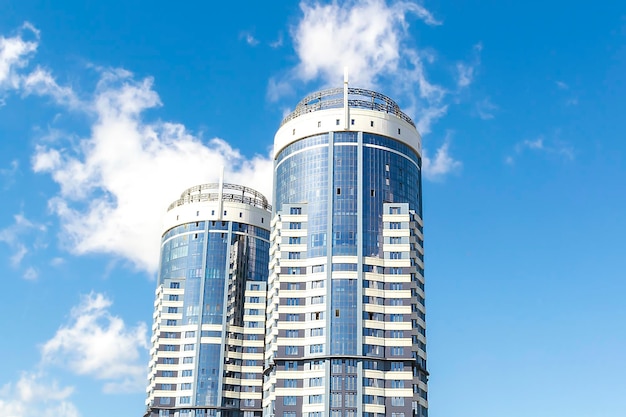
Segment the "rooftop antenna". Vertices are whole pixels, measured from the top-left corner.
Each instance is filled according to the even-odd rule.
[[[220,168],[220,172],[218,190],[218,219],[222,221],[223,203],[223,197],[224,175],[224,168],[223,164]]]
[[[349,118],[348,91],[348,68],[346,65],[344,68],[344,84],[343,82],[344,89],[343,93],[344,109],[344,130],[349,130],[350,123],[349,122]]]

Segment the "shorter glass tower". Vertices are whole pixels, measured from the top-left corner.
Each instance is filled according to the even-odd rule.
[[[168,208],[161,244],[161,254],[153,317],[153,331],[146,404],[146,417],[195,417],[199,416],[254,417],[261,415],[262,383],[266,296],[269,254],[269,224],[271,207],[265,197],[253,189],[233,184],[212,183],[189,188]]]

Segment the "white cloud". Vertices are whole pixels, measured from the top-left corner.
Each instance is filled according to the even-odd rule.
[[[313,1],[302,1],[300,5],[303,16],[291,32],[295,51],[299,60],[295,67],[282,76],[271,78],[268,85],[268,99],[274,101],[287,94],[294,83],[321,80],[325,86],[340,86],[343,78],[343,68],[348,67],[351,86],[381,90],[381,85],[387,85],[396,99],[407,102],[403,106],[408,114],[417,116],[416,124],[425,129],[420,132],[424,134],[429,132],[432,121],[446,113],[448,107],[441,102],[447,93],[446,89],[429,81],[424,66],[424,62],[432,63],[435,57],[431,52],[415,49],[409,30],[408,16],[416,16],[428,25],[440,25],[439,21],[424,7],[415,3],[404,1],[367,0],[359,1],[354,0],[325,4]]]
[[[109,312],[112,302],[102,294],[93,293],[83,297],[80,304],[71,311],[69,323],[59,329],[53,337],[42,346],[42,364],[55,364],[66,367],[77,374],[90,376],[105,381],[104,392],[123,392],[142,391],[145,387],[145,367],[141,351],[148,349],[147,330],[145,323],[139,323],[134,327],[127,327],[123,320]]]
[[[25,271],[23,275],[23,278],[28,281],[33,281],[38,279],[39,274],[36,268],[32,267],[28,267]]]
[[[295,49],[300,61],[293,74],[305,81],[320,77],[329,84],[338,85],[342,82],[343,69],[346,65],[350,69],[351,79],[355,84],[366,88],[375,86],[380,77],[396,71],[401,63],[401,43],[407,38],[407,28],[406,15],[410,13],[416,15],[429,24],[438,24],[431,14],[420,5],[406,2],[395,2],[388,6],[383,0],[334,2],[327,4],[314,3],[303,1],[300,6],[304,16],[292,33]]]
[[[562,90],[567,90],[569,89],[569,85],[562,81],[558,81],[558,80],[555,82],[558,88]]]
[[[31,24],[27,22],[21,27],[16,36],[12,37],[8,37],[0,36],[0,91],[4,89],[15,89],[19,87],[21,79],[16,70],[27,65],[29,56],[33,54],[36,50],[38,45],[39,33]],[[35,39],[30,41],[24,39],[28,34],[34,35]]]
[[[277,39],[269,44],[270,47],[273,48],[278,48],[282,46],[283,44],[283,34],[281,31],[278,35]]]
[[[480,54],[483,48],[482,43],[477,43],[472,47],[473,55],[470,63],[462,62],[458,62],[456,66],[457,72],[457,87],[462,88],[469,86],[473,81],[475,77],[476,73],[476,69],[480,64]]]
[[[527,151],[531,152],[540,153],[547,155],[554,155],[567,160],[573,160],[575,157],[575,149],[569,144],[558,139],[547,141],[541,136],[532,140],[526,139],[515,144],[514,149],[514,154],[505,156],[505,163],[512,165],[514,164],[517,157]]]
[[[95,116],[89,136],[65,148],[60,141],[38,145],[31,163],[35,171],[49,173],[60,186],[60,193],[49,201],[50,209],[61,218],[62,231],[60,235],[63,244],[74,253],[109,253],[130,261],[138,268],[153,273],[158,263],[159,245],[163,215],[168,206],[188,187],[217,180],[224,165],[226,181],[251,186],[271,198],[271,178],[273,166],[269,156],[255,156],[248,159],[222,139],[215,138],[205,142],[188,131],[183,125],[164,121],[147,122],[143,120],[143,111],[160,105],[159,95],[152,89],[152,79],[135,80],[127,70],[109,70],[103,72],[92,100],[84,105],[88,113]]]
[[[22,77],[22,89],[25,94],[34,94],[42,96],[50,96],[58,103],[74,108],[80,107],[82,104],[70,87],[60,86],[53,77],[50,72],[40,67],[38,67],[30,73]]]
[[[457,63],[458,79],[458,83],[457,81],[459,87],[465,87],[470,85],[473,79],[474,73],[474,67],[463,63]]]
[[[494,113],[499,107],[492,103],[489,97],[488,97],[476,103],[476,112],[479,118],[483,120],[489,120],[494,118]]]
[[[253,34],[249,32],[241,32],[240,35],[240,39],[244,39],[248,45],[253,46],[259,45],[259,41],[255,38]]]
[[[458,171],[462,167],[462,163],[459,161],[454,159],[449,153],[449,144],[447,141],[437,149],[434,159],[429,157],[426,150],[423,150],[422,168],[424,176],[428,179],[436,181],[441,179],[446,175],[452,172]]]
[[[14,252],[10,259],[13,266],[18,267],[23,259],[29,252],[29,248],[24,242],[24,240],[33,234],[38,235],[45,233],[47,229],[45,225],[33,222],[29,220],[21,213],[13,216],[14,219],[14,223],[0,230],[0,242],[3,242],[9,246]]]
[[[0,415],[8,417],[28,417],[32,416],[51,417],[79,417],[80,415],[73,403],[68,400],[73,392],[73,387],[60,387],[57,381],[51,380],[43,373],[23,373],[20,378],[16,383],[8,383],[0,388]]]

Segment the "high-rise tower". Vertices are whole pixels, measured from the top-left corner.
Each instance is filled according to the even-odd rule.
[[[348,87],[346,80],[344,87],[316,92],[303,99],[283,121],[275,137],[274,172],[275,191],[270,253],[263,405],[265,417],[404,417],[428,415],[423,260],[421,181],[421,138],[413,122],[390,98],[372,91]]]
[[[268,274],[270,205],[264,196],[252,189],[236,185],[219,183],[196,186],[183,192],[180,199],[171,204],[166,215],[154,309],[153,331],[146,416],[190,417],[205,416],[238,417],[255,417],[261,415],[263,355],[265,326],[266,288]]]

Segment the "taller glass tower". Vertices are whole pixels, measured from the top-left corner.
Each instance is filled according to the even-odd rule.
[[[390,98],[373,91],[348,87],[347,81],[342,88],[321,91],[304,98],[284,120],[275,137],[274,197],[268,287],[263,409],[265,417],[403,417],[428,416],[426,355],[421,184],[421,138],[413,122]]]
[[[152,344],[146,405],[146,417],[194,417],[203,416],[238,417],[257,417],[261,415],[262,383],[266,299],[269,253],[269,224],[271,207],[265,197],[256,191],[239,185],[216,183],[197,186],[184,191],[180,199],[171,204],[166,215],[161,244],[161,258],[154,307]]]

